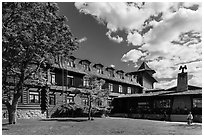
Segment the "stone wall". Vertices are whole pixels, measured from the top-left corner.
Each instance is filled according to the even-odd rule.
[[[20,119],[37,119],[46,118],[46,113],[42,114],[41,111],[42,110],[24,110],[18,109],[17,112],[17,118]],[[2,110],[2,118],[8,118],[8,115],[7,110]]]

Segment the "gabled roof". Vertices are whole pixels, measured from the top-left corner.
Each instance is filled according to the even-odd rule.
[[[89,60],[85,59],[84,60],[80,60],[79,63],[86,62],[89,64],[91,63]]]
[[[151,75],[155,73],[157,73],[149,67],[145,62],[143,62],[140,67],[139,67],[137,71],[131,72],[128,73],[130,74],[134,74],[132,75],[140,73],[141,72],[146,72],[150,74]]]
[[[124,73],[124,71],[122,70],[117,70],[116,73]]]
[[[107,67],[106,70],[116,70],[112,67]]]
[[[93,67],[100,66],[100,67],[104,67],[105,66],[100,63],[97,64],[94,64]]]
[[[152,73],[155,73],[155,71],[150,68],[145,62],[143,62],[140,67],[139,67],[137,71],[152,71]]]

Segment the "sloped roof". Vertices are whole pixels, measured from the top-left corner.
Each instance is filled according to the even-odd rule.
[[[188,90],[202,89],[202,87],[195,86],[191,85],[188,85]],[[172,90],[176,91],[177,90],[177,86],[172,87],[165,90],[169,91]]]
[[[145,62],[143,62],[140,67],[139,67],[137,71],[131,72],[128,73],[131,74],[138,74],[136,73],[147,71],[145,72],[150,72],[151,76],[153,73],[156,73],[154,69],[153,71]]]
[[[139,70],[152,70],[144,61],[138,69]]]
[[[171,96],[175,95],[173,96],[178,95],[189,95],[202,94],[202,89],[197,89],[199,90],[189,90],[180,92],[172,91],[165,91],[153,92],[141,94],[132,94],[122,95],[116,98],[122,98],[137,97],[146,97],[150,96],[148,97],[153,96]]]

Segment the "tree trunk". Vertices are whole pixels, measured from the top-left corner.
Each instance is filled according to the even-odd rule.
[[[88,116],[88,120],[91,120],[91,108],[92,110],[91,106],[92,108],[91,103],[91,95],[89,95],[89,105]]]
[[[8,116],[9,124],[16,124],[17,120],[16,118],[16,114],[18,103],[18,99],[20,98],[20,94],[14,94],[13,99],[11,104],[10,102],[8,106],[7,104]]]
[[[16,124],[17,120],[16,122],[16,109],[11,107],[11,108],[8,109],[8,116],[9,124]]]

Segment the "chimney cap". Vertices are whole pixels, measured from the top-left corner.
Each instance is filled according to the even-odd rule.
[[[188,68],[187,67],[185,64],[184,66],[180,66],[179,69],[180,70],[182,70],[181,74],[182,73],[184,73],[184,70]]]

